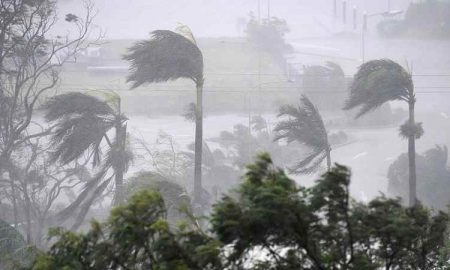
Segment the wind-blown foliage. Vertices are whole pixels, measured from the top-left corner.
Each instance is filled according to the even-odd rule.
[[[356,75],[350,88],[350,95],[344,108],[346,110],[352,109],[356,107],[360,107],[357,118],[389,101],[399,100],[404,101],[408,104],[409,114],[409,118],[406,123],[400,127],[400,135],[408,139],[409,177],[409,203],[411,206],[417,204],[416,195],[416,182],[415,139],[420,138],[424,132],[421,123],[415,123],[415,98],[413,81],[411,74],[404,69],[400,64],[388,59],[382,59],[380,60],[373,60],[361,65]]]
[[[106,116],[114,113],[111,107],[107,104],[94,97],[83,94],[81,93],[71,92],[66,94],[58,95],[53,97],[48,101],[44,107],[44,109],[48,109],[45,115],[45,119],[48,121],[53,121],[58,120],[65,117],[70,114],[78,114],[82,113],[101,116],[102,115]]]
[[[303,269],[317,270],[336,269],[370,270],[383,269],[448,269],[449,248],[445,247],[449,218],[444,212],[433,213],[419,205],[412,208],[404,208],[398,200],[379,197],[366,204],[353,201],[350,196],[350,170],[338,164],[325,174],[311,187],[297,186],[294,180],[290,179],[282,169],[276,167],[267,153],[263,153],[249,166],[240,186],[229,195],[225,195],[215,204],[211,216],[211,234],[206,233],[193,223],[191,228],[185,223],[177,229],[168,224],[162,195],[144,189],[131,197],[128,203],[115,208],[105,223],[93,222],[90,232],[79,234],[59,230],[56,234],[56,240],[49,251],[40,255],[33,268],[37,270],[76,269],[138,269],[221,270],[225,269],[254,270],[280,270]]]
[[[68,93],[53,97],[42,107],[46,112],[45,119],[50,122],[58,121],[55,130],[51,137],[51,144],[55,146],[53,158],[60,161],[65,164],[75,160],[85,153],[89,149],[93,150],[95,154],[94,164],[99,163],[100,153],[100,144],[106,132],[114,127],[114,112],[107,104],[94,97],[79,93]]]
[[[383,59],[379,60],[374,60],[364,63],[359,69],[350,88],[350,95],[343,109],[348,110],[356,107],[360,107],[357,117],[361,116],[368,112],[377,108],[388,101],[397,100],[402,100],[408,102],[415,97],[411,93],[413,86],[411,74],[407,72],[404,68],[394,61],[387,59]]]
[[[203,131],[203,86],[204,82],[203,73],[203,56],[200,50],[197,46],[191,31],[188,26],[180,26],[181,34],[166,30],[159,30],[153,31],[151,39],[138,42],[128,50],[128,54],[124,55],[124,59],[131,62],[130,73],[127,78],[127,82],[132,82],[132,89],[144,84],[149,83],[165,82],[182,78],[192,79],[196,86],[196,97],[195,114],[191,115],[195,117],[195,155],[194,178],[194,202],[201,205],[202,175],[202,153]]]
[[[398,200],[379,197],[366,204],[356,202],[349,197],[350,172],[346,167],[337,165],[319,179],[311,188],[299,187],[280,169],[275,167],[267,153],[259,156],[257,161],[249,166],[243,182],[235,194],[225,196],[216,205],[212,214],[212,230],[226,248],[226,265],[233,269],[278,269],[408,269],[447,269],[448,263],[440,260],[449,219],[447,214],[440,212],[433,216],[429,211],[420,205],[413,208],[403,208]]]
[[[177,230],[172,230],[166,219],[167,214],[162,196],[154,191],[142,190],[130,198],[127,205],[121,205],[113,209],[107,221],[103,223],[93,222],[90,231],[85,234],[79,234],[68,231],[57,230],[52,234],[58,239],[46,254],[42,254],[34,264],[32,269],[41,270],[78,269],[88,270],[109,269],[178,269],[182,270],[217,269],[223,269],[219,255],[220,251],[220,243],[197,228],[193,230],[182,224]]]
[[[58,19],[56,0],[0,0],[0,7],[1,18],[0,23],[0,121],[0,176],[6,171],[8,166],[12,161],[14,155],[18,155],[27,145],[28,141],[48,134],[48,129],[38,133],[33,133],[36,127],[40,128],[33,120],[35,115],[34,111],[36,107],[47,94],[49,90],[54,89],[59,81],[59,75],[63,64],[68,62],[83,49],[88,47],[90,43],[98,40],[92,34],[91,28],[93,21],[92,2],[84,0],[85,15],[81,16],[71,15],[71,19],[67,21],[75,31],[62,36],[55,35],[55,24]]]
[[[311,173],[317,170],[324,159],[328,159],[328,168],[330,165],[330,155],[331,147],[328,141],[328,135],[320,113],[311,101],[304,95],[300,98],[300,106],[296,107],[289,105],[285,105],[281,107],[278,117],[288,117],[288,118],[279,122],[276,126],[274,130],[277,134],[274,139],[277,140],[286,139],[288,143],[297,142],[308,147],[311,150],[308,155],[294,166],[290,169],[294,173]]]
[[[152,32],[152,38],[138,42],[130,48],[128,53],[123,58],[131,62],[130,73],[127,78],[127,82],[132,82],[132,89],[146,83],[151,83],[164,82],[181,78],[186,78],[191,79],[195,82],[203,80],[203,57],[198,47],[192,41],[177,33],[167,30],[157,30]]]
[[[149,171],[142,171],[127,180],[126,189],[126,198],[130,198],[135,194],[142,190],[153,190],[161,194],[164,201],[165,208],[167,212],[167,219],[170,224],[175,226],[181,221],[187,219],[185,211],[191,211],[191,200],[184,188],[172,179],[168,179],[160,174]]]
[[[64,211],[58,215],[61,220],[73,214],[73,211],[81,206],[78,221],[84,217],[93,201],[104,191],[115,175],[116,181],[116,189],[114,203],[118,203],[122,198],[122,192],[123,175],[128,169],[133,157],[127,141],[126,124],[127,119],[122,113],[116,111],[105,102],[95,97],[79,93],[68,93],[53,97],[43,105],[46,120],[55,123],[55,129],[50,139],[54,149],[52,156],[54,160],[66,164],[76,160],[87,154],[86,158],[91,159],[94,167],[100,165],[100,169],[84,187],[78,198]],[[109,147],[103,157],[101,146],[104,141]],[[115,135],[114,139],[110,141],[107,132],[114,129]],[[114,172],[114,176],[107,176],[107,172],[111,167]]]

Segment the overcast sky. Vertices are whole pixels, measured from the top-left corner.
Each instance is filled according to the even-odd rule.
[[[149,32],[156,29],[174,29],[178,22],[188,25],[197,37],[205,37],[236,36],[240,34],[238,24],[238,18],[248,18],[248,13],[253,12],[257,17],[258,11],[258,0],[126,0],[94,0],[95,7],[99,12],[95,22],[107,32],[107,38],[115,39],[122,38],[142,38],[147,37]],[[325,28],[330,27],[333,10],[333,0],[270,0],[270,15],[286,19],[292,30],[290,37],[295,38],[299,37],[320,36],[324,34]],[[391,9],[401,9],[412,0],[347,0],[349,14],[354,5],[359,11],[366,10],[370,13],[383,11],[387,10],[388,3],[391,2]],[[80,14],[81,10],[81,0],[59,0],[60,14],[72,12]],[[259,0],[261,17],[267,17],[269,0]],[[337,0],[340,12],[343,0]]]

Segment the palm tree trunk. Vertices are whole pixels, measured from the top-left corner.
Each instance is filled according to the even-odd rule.
[[[119,170],[118,169],[115,173],[115,194],[113,202],[113,206],[115,206],[123,202],[124,197],[123,194],[123,178],[124,176],[123,171]]]
[[[194,203],[199,204],[201,203],[202,183],[202,155],[203,133],[203,109],[202,105],[203,97],[203,79],[196,81],[197,94],[196,111],[195,141],[195,151],[194,174]]]
[[[119,168],[114,168],[115,182],[115,192],[113,200],[113,206],[123,203],[124,199],[124,176],[125,164],[120,164]],[[118,117],[116,121],[115,132],[116,130],[116,138],[115,140],[117,145],[112,146],[117,147],[116,151],[120,151],[121,153],[125,153],[126,138],[127,132],[127,126],[122,124],[122,122],[120,118],[121,114],[121,109],[120,98],[118,108],[119,108]]]
[[[416,176],[415,147],[415,138],[416,134],[410,134],[408,138],[408,146],[409,168],[409,206],[413,207],[416,203]],[[409,125],[412,129],[415,124],[414,109],[415,103],[415,99],[411,97],[411,101],[409,103]]]
[[[16,228],[17,230],[18,224],[18,211],[17,202],[16,198],[17,198],[16,188],[13,180],[10,180],[11,189],[12,197],[13,212],[13,216],[14,220],[13,221],[14,228]]]
[[[327,150],[327,156],[326,154],[327,164],[327,171],[329,172],[331,169],[331,150],[329,150],[331,149]]]
[[[30,199],[28,195],[28,186],[26,182],[26,180],[24,180],[22,187],[24,189],[25,209],[25,216],[27,225],[26,226],[26,240],[27,244],[32,244],[32,230],[31,211],[31,203]]]

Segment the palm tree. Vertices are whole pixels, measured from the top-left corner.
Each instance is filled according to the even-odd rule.
[[[74,203],[64,211],[64,216],[70,213],[84,201],[86,201],[80,216],[84,216],[93,200],[103,192],[113,178],[116,186],[113,201],[114,205],[121,203],[124,199],[123,182],[124,174],[127,170],[132,159],[132,153],[128,147],[126,117],[120,112],[120,99],[117,99],[117,105],[114,109],[106,102],[95,97],[79,93],[68,93],[53,97],[42,106],[46,112],[45,117],[48,122],[55,122],[55,129],[51,136],[50,141],[55,149],[51,155],[54,162],[58,161],[64,165],[76,160],[86,154],[92,161],[92,166],[100,166],[99,172],[86,185],[83,191]],[[108,149],[103,160],[101,146],[104,143],[108,144]],[[110,139],[108,134],[109,130],[114,130],[115,134],[114,139]],[[113,170],[113,175],[106,177],[109,168]]]
[[[196,124],[195,137],[194,195],[194,202],[199,204],[202,185],[202,148],[203,126],[202,103],[202,96],[204,79],[203,74],[203,56],[194,39],[190,31],[185,26],[183,35],[167,30],[161,30],[153,31],[151,39],[138,42],[128,50],[128,54],[123,58],[131,62],[130,73],[126,80],[132,83],[132,88],[149,83],[165,82],[182,78],[186,78],[191,80],[195,83],[197,91],[197,95],[195,119]]]
[[[304,95],[301,96],[299,108],[289,105],[285,105],[281,107],[278,117],[288,116],[288,119],[282,121],[277,124],[274,130],[276,133],[275,140],[286,139],[288,143],[297,142],[310,148],[311,152],[303,159],[290,169],[292,173],[300,174],[301,173],[308,174],[317,170],[320,166],[323,160],[326,159],[328,172],[331,168],[331,147],[328,140],[328,135],[320,113],[311,101]]]
[[[373,60],[361,65],[350,88],[350,95],[343,109],[348,110],[357,107],[361,108],[355,117],[359,117],[389,101],[398,100],[406,102],[409,107],[409,118],[400,128],[400,135],[408,139],[409,177],[409,205],[413,207],[416,203],[416,173],[415,150],[415,140],[421,137],[423,131],[421,123],[416,123],[414,117],[414,107],[416,101],[414,91],[414,87],[411,74],[404,69],[400,64],[388,59],[383,59],[379,60]]]

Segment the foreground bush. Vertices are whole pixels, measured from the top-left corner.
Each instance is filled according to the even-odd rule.
[[[367,204],[355,202],[349,196],[350,172],[346,167],[337,165],[311,188],[299,187],[280,169],[276,168],[268,155],[262,154],[255,163],[249,166],[243,182],[235,193],[223,197],[214,207],[211,219],[211,234],[206,234],[193,223],[182,224],[175,231],[168,226],[163,200],[159,194],[151,191],[143,191],[132,197],[127,205],[115,207],[106,223],[93,222],[91,230],[85,234],[54,230],[56,241],[49,251],[39,256],[32,269],[380,269],[446,269],[448,260],[447,239],[448,216],[442,212],[433,214],[423,207],[405,208],[396,200],[380,197]]]

